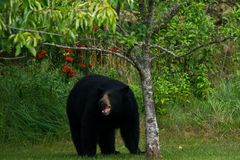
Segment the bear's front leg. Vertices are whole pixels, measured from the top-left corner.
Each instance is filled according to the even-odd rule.
[[[89,106],[86,106],[87,110],[84,113],[81,123],[81,136],[82,146],[81,146],[83,150],[83,154],[87,156],[95,156],[96,154],[97,137],[98,135],[97,127],[96,114],[93,109],[90,108],[94,106],[94,105],[90,103]]]
[[[110,129],[108,129],[102,128],[101,131],[100,138],[99,136],[99,141],[98,141],[101,151],[102,154],[116,154],[119,152],[115,151],[115,130],[114,128]]]
[[[121,134],[122,137],[126,147],[127,147],[130,153],[134,154],[138,154],[139,152],[138,144],[139,142],[138,133],[135,132],[137,131],[134,131],[129,128],[130,129],[125,128],[121,128],[120,130]]]
[[[71,131],[72,139],[76,149],[79,156],[83,155],[82,143],[81,138],[81,132],[79,128],[77,128],[71,127]]]
[[[83,127],[82,130],[82,135],[81,139],[82,143],[83,155],[86,156],[95,156],[96,154],[96,150],[97,140],[96,129],[92,127]]]
[[[127,147],[130,153],[135,154],[139,154],[140,152],[138,145],[139,143],[139,135],[140,133],[138,117],[137,116],[139,115],[136,115],[135,118],[131,118],[127,119],[124,120],[120,127],[120,132],[126,147]]]

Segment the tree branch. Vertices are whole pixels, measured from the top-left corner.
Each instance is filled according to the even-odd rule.
[[[120,33],[121,31],[124,36],[128,36],[130,34],[122,28],[118,23],[117,25],[117,29],[118,28]]]
[[[148,0],[148,14],[146,18],[148,18],[148,19],[150,22],[154,11],[155,2],[156,4],[155,0]]]
[[[186,56],[191,54],[195,51],[201,48],[205,47],[209,45],[220,43],[221,43],[230,39],[234,39],[236,37],[230,36],[226,37],[222,38],[223,37],[219,38],[218,38],[214,40],[207,43],[200,44],[193,48],[189,50],[186,54],[180,56],[178,57]]]
[[[27,57],[27,53],[26,52],[23,56],[13,57],[0,57],[0,60],[15,60],[22,59]]]
[[[135,67],[137,66],[135,65],[134,61],[129,58],[118,52],[113,52],[109,50],[97,48],[89,47],[72,47],[64,45],[57,44],[51,43],[43,43],[43,45],[52,46],[54,46],[60,48],[69,48],[75,50],[79,50],[77,49],[81,50],[94,51],[103,52],[108,54],[112,54],[122,59],[123,59],[131,64]]]
[[[119,0],[116,7],[116,12],[119,18],[120,15],[121,5]]]
[[[148,45],[151,37],[153,33],[153,19],[154,7],[156,3],[156,1],[154,0],[148,0],[148,12],[145,17],[145,24],[147,28],[147,33],[145,39],[145,44]],[[145,51],[148,52],[148,49]]]
[[[116,56],[125,60],[131,64],[135,67],[135,65],[134,61],[129,58],[118,52],[113,52],[108,50],[96,48],[77,47],[71,47],[63,45],[56,44],[52,43],[43,43],[44,45],[53,46],[61,48],[69,48],[77,50],[75,49],[77,49],[93,51],[106,52],[104,53],[112,54],[116,55]],[[44,34],[56,36],[63,36],[62,34],[46,32],[44,31],[39,31],[30,29],[26,29],[14,27],[12,26],[8,26],[9,29],[12,29],[20,31],[31,32],[40,34]],[[25,58],[23,57],[7,58],[8,57],[0,57],[2,59],[14,59]]]
[[[142,18],[141,16],[142,20],[144,20],[145,14],[145,7],[144,0],[139,0],[139,11],[142,16]]]
[[[43,31],[39,31],[30,29],[27,29],[19,28],[11,26],[6,26],[10,29],[16,30],[20,31],[29,32],[41,34],[45,34],[54,36],[58,36],[62,37],[64,35],[57,33],[52,33]]]
[[[160,27],[160,29],[165,27],[173,18],[174,16],[178,14],[181,8],[181,7],[178,3],[174,5],[168,10],[168,12],[166,14],[164,19],[162,20],[163,24],[164,25],[160,25],[159,29]]]
[[[34,33],[43,34],[54,36],[56,36],[63,37],[64,35],[63,34],[55,33],[48,32],[35,30],[29,29],[19,28],[11,26],[8,26],[9,30],[10,29],[21,31]],[[81,40],[91,40],[95,41],[97,39],[93,38],[81,38]]]
[[[157,45],[150,45],[150,48],[158,48],[165,52],[170,54],[174,56],[175,57],[179,57],[179,55],[178,55],[172,51],[161,46]]]
[[[159,45],[150,45],[150,48],[158,48],[167,53],[171,54],[173,56],[178,58],[187,56],[193,53],[195,53],[193,52],[199,49],[210,45],[224,42],[230,39],[234,39],[236,37],[229,36],[228,37],[220,38],[217,39],[206,43],[200,44],[193,48],[189,50],[186,54],[180,55],[177,54],[170,50],[163,47]],[[155,59],[158,57],[153,57],[153,59]]]
[[[153,19],[152,21],[153,17],[154,7],[156,3],[155,0],[149,0],[148,3],[149,1],[148,6],[148,13],[146,17],[145,18],[145,23],[149,30],[150,28],[150,31],[153,23]]]

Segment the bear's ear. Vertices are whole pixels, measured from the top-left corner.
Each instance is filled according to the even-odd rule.
[[[129,90],[129,86],[125,86],[119,90],[123,93],[128,93]]]

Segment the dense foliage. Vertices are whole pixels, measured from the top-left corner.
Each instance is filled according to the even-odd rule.
[[[165,113],[168,107],[172,106],[175,103],[180,103],[181,105],[185,105],[189,103],[194,96],[200,99],[207,99],[208,95],[214,92],[214,85],[217,85],[218,81],[239,69],[239,39],[231,40],[234,37],[239,37],[239,19],[240,15],[239,4],[232,2],[208,2],[202,1],[192,2],[186,1],[181,3],[181,8],[178,14],[166,25],[164,25],[165,21],[157,24],[163,27],[158,28],[156,27],[157,31],[154,41],[162,46],[169,46],[167,47],[180,55],[187,55],[183,57],[174,57],[164,54],[164,50],[155,51],[156,57],[159,58],[155,61],[153,71],[154,75],[155,91],[155,101],[158,107],[161,106],[158,110],[159,113]],[[228,43],[218,44],[218,40],[224,37],[229,40]],[[163,7],[169,6],[169,2],[163,3],[159,7]],[[217,42],[217,45],[209,45],[215,42]]]
[[[9,66],[5,66],[1,65],[0,70],[0,87],[1,91],[0,93],[1,99],[0,103],[1,119],[0,138],[2,142],[23,140],[40,141],[46,136],[52,136],[59,137],[67,133],[67,123],[65,111],[65,106],[67,94],[69,91],[69,85],[65,85],[64,81],[61,81],[62,77],[57,70],[47,70],[47,63],[43,63],[42,65],[30,65],[29,67]]]
[[[155,83],[158,87],[156,90],[156,102],[157,106],[166,106],[166,103],[174,103],[176,99],[185,99],[190,93],[202,99],[207,96],[208,92],[212,90],[209,78],[209,73],[215,75],[225,67],[229,68],[229,63],[233,66],[239,62],[238,54],[234,54],[235,50],[238,50],[236,43],[230,42],[220,46],[213,46],[202,48],[192,54],[191,51],[199,46],[208,44],[215,40],[219,40],[222,38],[227,38],[231,39],[239,36],[239,21],[240,13],[239,4],[233,1],[220,2],[210,1],[187,1],[181,2],[174,0],[166,2],[160,2],[156,4],[160,14],[154,15],[156,19],[154,26],[155,31],[153,40],[154,44],[166,47],[179,55],[190,54],[181,58],[174,58],[170,55],[162,55],[166,52],[153,47],[152,55],[156,55],[154,67]],[[69,52],[61,49],[52,49],[44,45],[44,42],[51,42],[73,46],[106,48],[112,52],[120,51],[126,52],[134,45],[142,41],[142,37],[146,34],[146,26],[142,25],[140,15],[135,11],[138,6],[134,1],[73,1],[48,1],[17,0],[13,1],[4,1],[1,7],[0,30],[3,40],[1,41],[2,55],[7,56],[13,53],[17,56],[21,53],[31,52],[34,56],[43,49],[49,50],[47,58],[54,62],[62,64],[65,56]],[[88,71],[88,66],[92,67],[88,60],[89,56],[79,54],[74,50],[75,62],[82,57],[86,62],[77,63],[73,69],[66,71],[66,64],[60,67],[65,67],[65,73],[71,76],[76,74],[76,70],[84,70],[85,75]],[[166,14],[170,7],[173,11],[176,4],[180,6],[177,14],[172,17]],[[114,9],[119,7],[123,10],[119,16],[118,11]],[[117,22],[120,27],[115,32]],[[218,63],[220,62],[221,57],[225,57],[222,63]],[[160,89],[159,84],[164,87],[167,89]],[[89,55],[93,51],[85,51]],[[181,84],[176,84],[179,78]],[[227,58],[229,52],[231,58]],[[124,34],[128,34],[126,38]]]

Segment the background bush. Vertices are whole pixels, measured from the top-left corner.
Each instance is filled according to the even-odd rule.
[[[68,130],[66,115],[65,113],[66,99],[71,85],[64,82],[61,73],[60,75],[58,69],[49,70],[46,63],[43,62],[42,64],[25,66],[7,66],[1,65],[0,70],[0,95],[1,99],[0,103],[1,119],[1,124],[0,137],[1,141],[11,141],[22,140],[37,141],[42,140],[43,136],[52,135],[57,138],[58,137],[65,134]]]
[[[180,131],[183,130],[187,131],[192,130],[197,133],[201,133],[209,136],[210,135],[212,136],[218,134],[227,134],[228,132],[232,132],[237,133],[240,129],[240,96],[239,83],[240,77],[239,73],[235,73],[237,74],[232,75],[230,79],[226,79],[222,81],[219,86],[216,87],[213,93],[207,96],[207,100],[195,98],[191,100],[189,104],[181,107],[177,104],[172,105],[167,108],[167,114],[160,116],[159,123],[161,128],[168,128]]]

